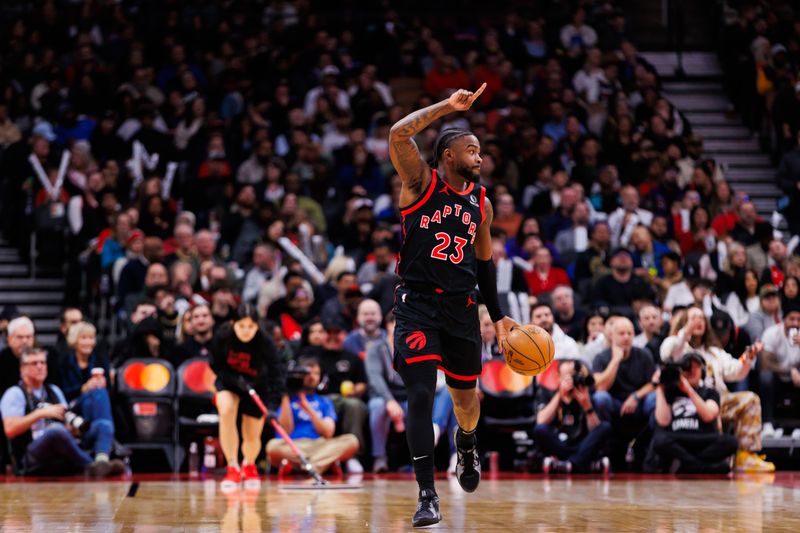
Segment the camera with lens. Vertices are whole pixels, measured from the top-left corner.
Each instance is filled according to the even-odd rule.
[[[75,428],[81,434],[82,434],[89,430],[91,424],[85,419],[81,416],[69,410],[64,413],[64,420],[65,424],[69,427]]]
[[[574,387],[585,387],[589,388],[594,387],[595,381],[593,376],[586,365],[579,361],[575,361],[574,365],[573,380]]]
[[[64,422],[67,427],[76,429],[81,434],[82,434],[89,430],[91,423],[76,413],[68,409],[64,414]],[[53,404],[46,402],[41,402],[37,404],[37,408],[46,408]]]
[[[665,396],[668,402],[671,403],[678,394],[679,390],[678,385],[680,381],[681,372],[683,368],[681,364],[675,363],[666,363],[662,365],[659,381],[662,386],[663,384]]]
[[[309,368],[305,366],[296,366],[298,365],[288,368],[286,380],[286,389],[289,394],[296,394],[304,389],[305,378],[310,372]]]

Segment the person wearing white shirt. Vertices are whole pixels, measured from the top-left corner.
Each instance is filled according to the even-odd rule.
[[[611,233],[611,237],[612,247],[628,246],[634,229],[638,225],[650,226],[653,219],[653,213],[639,207],[640,198],[638,190],[634,187],[630,185],[626,185],[620,191],[621,205],[609,215],[608,222]]]
[[[764,346],[761,362],[761,368],[759,373],[762,404],[762,415],[764,422],[763,437],[776,436],[773,426],[774,420],[773,412],[777,397],[782,396],[787,392],[800,384],[800,307],[790,303],[786,308],[783,322],[771,326],[764,331],[762,338]]]
[[[641,333],[635,336],[633,340],[633,346],[639,348],[649,348],[648,344],[656,338],[660,338],[661,332],[663,325],[663,319],[661,310],[656,306],[652,304],[645,304],[639,309],[638,316],[639,325],[641,329]]]
[[[582,353],[575,339],[569,336],[555,323],[552,309],[549,304],[540,302],[532,307],[531,314],[531,323],[547,331],[552,337],[555,351],[553,359],[582,359]]]
[[[660,357],[663,362],[679,362],[687,353],[694,352],[699,353],[706,362],[706,376],[703,384],[720,392],[720,416],[723,423],[729,422],[733,424],[735,435],[739,442],[735,465],[738,472],[772,472],[775,468],[773,464],[762,459],[758,454],[762,447],[761,401],[758,395],[750,391],[730,392],[725,381],[733,382],[742,380],[749,372],[755,360],[755,356],[764,346],[757,342],[737,359],[720,347],[712,335],[710,323],[702,308],[694,306],[675,315],[671,327],[670,336],[665,339],[660,348]]]
[[[572,227],[562,230],[556,234],[554,242],[555,246],[564,265],[570,264],[576,259],[577,255],[587,249],[589,240],[588,236],[590,212],[587,202],[578,202],[573,209],[571,217],[572,221]]]
[[[587,58],[584,67],[573,76],[573,85],[576,91],[583,99],[587,104],[592,105],[598,103],[600,99],[600,92],[601,84],[606,81],[601,64],[602,55],[598,48],[593,48],[587,52]]]
[[[586,49],[596,45],[598,38],[597,33],[592,27],[585,24],[586,14],[584,8],[578,8],[573,15],[571,24],[564,25],[560,31],[560,40],[562,45],[567,51],[569,55],[574,57],[579,55]]]

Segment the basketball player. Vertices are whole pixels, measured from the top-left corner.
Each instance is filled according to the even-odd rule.
[[[413,137],[434,121],[452,112],[468,110],[486,87],[485,83],[475,92],[459,90],[443,101],[410,114],[392,126],[389,139],[391,160],[402,180],[400,200],[404,239],[397,271],[402,280],[394,292],[396,320],[394,366],[404,380],[408,394],[407,436],[415,474],[420,489],[417,509],[411,522],[416,528],[440,522],[439,499],[434,487],[434,437],[432,421],[432,408],[436,387],[437,367],[445,373],[458,424],[455,434],[458,461],[456,471],[458,482],[467,493],[475,491],[480,480],[480,461],[477,453],[475,432],[480,413],[476,387],[481,368],[481,344],[475,287],[476,281],[495,327],[499,346],[515,322],[502,314],[499,303],[490,233],[493,211],[484,187],[479,184],[481,158],[479,140],[470,131],[451,129],[442,132],[435,143],[433,169],[422,158]]]

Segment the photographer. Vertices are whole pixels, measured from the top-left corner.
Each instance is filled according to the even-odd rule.
[[[299,358],[287,381],[288,388],[296,389],[289,394],[283,395],[280,409],[277,414],[279,422],[297,446],[320,473],[325,473],[332,464],[350,459],[358,451],[359,443],[356,435],[346,434],[334,437],[336,422],[336,414],[331,399],[317,393],[321,378],[321,369],[319,361],[315,357],[304,356]],[[280,466],[285,459],[284,466],[290,469],[297,459],[287,443],[282,438],[278,437],[267,442],[266,451],[269,462],[274,466]],[[302,385],[298,380],[302,377]],[[291,383],[297,379],[298,383]]]
[[[599,453],[603,450],[611,432],[611,424],[600,420],[593,407],[589,390],[594,383],[591,373],[579,360],[559,360],[560,387],[549,401],[538,409],[537,424],[533,430],[533,438],[540,451],[546,455],[543,465],[544,472],[601,471],[607,472],[609,463],[606,457],[596,460]]]
[[[368,409],[364,399],[367,392],[367,376],[364,363],[356,354],[344,349],[345,331],[335,322],[324,322],[325,334],[321,346],[311,346],[300,351],[300,355],[308,355],[316,358],[322,369],[325,395],[332,401],[337,414],[339,431],[343,434],[354,434],[359,440],[361,449],[365,449],[365,429],[368,416]],[[344,465],[348,472],[352,474],[363,473],[363,464],[354,457]]]
[[[86,470],[91,476],[102,477],[124,473],[124,464],[116,459],[110,461],[108,456],[113,436],[106,425],[93,423],[81,437],[81,445],[90,446],[95,454],[95,461],[78,445],[74,435],[80,434],[79,427],[85,427],[84,421],[69,410],[63,393],[57,386],[45,383],[47,376],[47,354],[42,348],[28,347],[23,350],[20,359],[20,369],[21,381],[7,390],[0,401],[0,406],[5,434],[10,442],[13,460],[18,470],[26,474],[55,475],[80,473]]]
[[[656,389],[656,403],[655,418],[657,426],[652,443],[652,449],[663,460],[679,461],[669,470],[684,473],[727,473],[730,467],[727,459],[736,452],[739,444],[735,436],[719,433],[720,396],[718,392],[703,385],[702,380],[705,374],[705,361],[699,353],[691,352],[684,355],[679,364],[669,363],[661,370],[659,384]]]
[[[261,449],[261,436],[265,420],[263,413],[248,394],[249,389],[254,389],[272,412],[279,404],[284,388],[284,376],[283,367],[272,342],[258,327],[258,317],[255,307],[249,304],[243,304],[237,309],[233,322],[221,325],[212,345],[211,367],[217,375],[215,386],[217,390],[216,403],[219,414],[219,427],[220,443],[227,462],[227,472],[221,484],[222,491],[236,491],[243,480],[246,488],[257,488],[261,484],[255,461]],[[240,442],[236,419],[239,411],[242,415],[242,470],[239,469],[239,452]]]
[[[671,326],[671,335],[662,343],[660,356],[663,362],[676,362],[681,360],[687,352],[698,352],[705,361],[707,373],[704,384],[716,390],[720,395],[720,416],[723,423],[729,422],[733,424],[734,433],[738,440],[740,449],[736,457],[736,470],[742,472],[772,472],[775,468],[773,463],[765,461],[757,452],[761,450],[761,402],[759,396],[750,391],[730,392],[725,381],[738,382],[746,376],[763,346],[758,341],[737,359],[721,348],[709,321],[700,307],[694,306],[674,314]]]

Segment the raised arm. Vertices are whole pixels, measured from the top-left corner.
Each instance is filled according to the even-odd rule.
[[[389,146],[390,158],[402,181],[404,190],[401,196],[401,203],[409,203],[419,195],[430,179],[430,170],[421,155],[413,137],[437,119],[455,111],[467,111],[486,87],[485,83],[474,93],[463,89],[455,92],[448,99],[411,113],[393,125],[390,131]]]

